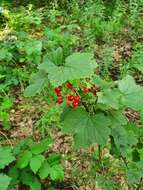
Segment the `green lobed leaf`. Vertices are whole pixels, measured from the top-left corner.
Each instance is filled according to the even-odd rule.
[[[46,158],[42,155],[37,155],[33,157],[32,158],[30,162],[30,166],[33,172],[36,173],[37,173],[37,172],[40,168],[45,159]]]
[[[133,130],[128,129],[127,130],[125,126],[117,126],[116,124],[116,127],[112,128],[112,133],[111,133],[114,138],[115,144],[117,147],[122,156],[129,158],[127,159],[132,159],[132,146],[136,145],[138,141],[136,134],[134,134]]]
[[[113,81],[108,81],[104,80],[98,75],[94,75],[93,79],[92,80],[92,81],[95,85],[99,86],[103,89],[107,89],[113,85],[114,84]]]
[[[86,147],[94,143],[100,144],[101,145],[105,145],[107,141],[110,134],[110,128],[109,130],[110,120],[103,114],[97,114],[94,116],[90,116],[85,110],[81,108],[76,108],[78,109],[69,109],[64,112],[62,116],[63,129],[62,129],[64,133],[71,134],[74,136],[75,146],[77,148],[81,148]]]
[[[116,90],[107,89],[107,90],[102,91],[104,92],[99,92],[97,93],[98,97],[98,103],[101,103],[109,107],[109,108],[118,109],[119,109],[120,105],[120,99],[121,95],[120,92],[119,92]]]
[[[26,88],[24,92],[24,96],[27,97],[35,96],[35,94],[41,92],[41,91],[44,87],[45,79],[39,79],[41,80],[36,80],[36,82],[35,83],[30,85]]]
[[[10,183],[11,179],[10,177],[4,174],[0,173],[0,190],[7,190],[8,187]]]
[[[109,117],[111,121],[111,125],[113,128],[117,126],[120,126],[128,124],[127,123],[127,118],[123,115],[122,111],[123,112],[122,110],[112,110],[111,112],[110,110]]]
[[[127,76],[118,82],[118,85],[119,89],[123,95],[122,103],[127,106],[137,110],[143,110],[143,104],[141,104],[143,96],[143,87],[138,85],[137,86],[132,76],[127,75]]]
[[[6,166],[15,160],[15,158],[12,153],[11,150],[11,148],[5,147],[0,147],[0,169],[4,169],[5,167]]]
[[[64,66],[57,66],[48,59],[43,62],[39,67],[40,70],[43,70],[47,72],[48,73],[48,77],[50,81],[53,86],[57,86],[61,85],[67,81],[84,78],[87,77],[91,76],[94,72],[94,70],[97,66],[97,65],[93,59],[93,55],[88,53],[75,53],[66,58]]]
[[[33,74],[30,80],[30,85],[26,88],[24,92],[24,96],[27,97],[35,96],[37,94],[35,93],[40,93],[46,85],[47,83],[47,73],[46,75],[45,71],[38,71],[38,72]]]

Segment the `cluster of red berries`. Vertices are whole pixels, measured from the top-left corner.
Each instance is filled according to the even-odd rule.
[[[78,104],[81,98],[79,97],[81,96],[74,96],[70,95],[68,96],[67,97],[68,102],[67,100],[68,105],[69,104],[73,104],[71,105],[75,108],[78,107]]]
[[[65,98],[67,98],[67,104],[69,104],[74,108],[78,107],[78,105],[81,99],[79,95],[77,95],[77,91],[76,90],[71,83],[67,83],[66,86],[66,88],[72,92],[72,94],[75,94],[73,95],[69,95]],[[95,86],[93,86],[89,88],[85,87],[81,89],[83,92],[87,94],[88,93],[93,93],[95,96],[97,92],[100,91],[100,88]],[[57,86],[54,90],[57,96],[57,102],[58,104],[62,104],[63,103],[62,90],[60,86],[58,88]]]
[[[57,102],[58,104],[62,104],[63,102],[62,94],[61,93],[61,88],[60,87],[56,87],[54,90],[57,96]]]
[[[78,107],[79,102],[81,98],[79,97],[81,96],[77,96],[69,95],[67,97],[67,104],[73,105],[71,106],[74,108]],[[56,87],[54,90],[57,96],[57,102],[58,104],[62,104],[63,103],[63,99],[61,91],[61,87]],[[74,92],[75,92],[75,90],[72,85],[71,83],[67,83],[66,87]]]

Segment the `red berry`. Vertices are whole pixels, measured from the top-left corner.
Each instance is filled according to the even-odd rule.
[[[86,86],[83,90],[84,93],[89,93],[90,92],[90,88],[86,88]]]
[[[78,102],[77,101],[73,101],[72,104],[73,108],[79,107],[78,106]]]
[[[71,83],[67,83],[66,87],[69,89],[73,89],[73,85]]]
[[[67,97],[69,101],[73,101],[74,97],[75,96],[70,95]]]
[[[58,104],[62,104],[63,102],[63,98],[62,97],[58,97],[57,102]]]
[[[54,90],[57,95],[61,93],[61,88],[60,87],[56,87]]]
[[[74,99],[75,102],[79,102],[81,98],[79,97],[81,96],[75,96]]]
[[[57,96],[60,97],[61,97],[61,92],[56,93]]]

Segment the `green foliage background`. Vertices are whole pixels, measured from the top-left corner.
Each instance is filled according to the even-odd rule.
[[[1,9],[0,10],[0,115],[1,133],[0,141],[2,145],[0,148],[0,181],[5,181],[5,186],[1,183],[0,190],[8,190],[12,187],[23,184],[35,190],[39,190],[43,184],[45,188],[55,187],[56,181],[63,180],[64,174],[61,164],[61,160],[63,157],[56,154],[45,156],[45,152],[49,149],[45,141],[46,137],[52,134],[51,129],[56,126],[62,133],[73,137],[74,149],[85,148],[92,146],[98,146],[92,155],[88,155],[91,166],[91,170],[87,171],[85,175],[77,175],[78,171],[75,176],[88,181],[97,181],[99,186],[106,190],[111,189],[121,189],[121,181],[114,178],[118,173],[124,180],[129,189],[139,189],[142,187],[143,147],[142,129],[143,125],[143,108],[142,104],[143,90],[143,68],[142,64],[143,56],[142,34],[143,28],[143,0],[137,0],[66,0],[41,1],[35,0],[32,1],[10,0],[0,2]],[[11,142],[11,136],[9,136],[9,131],[16,127],[11,119],[11,114],[15,107],[17,99],[24,99],[25,101],[22,108],[31,110],[36,101],[39,107],[34,109],[38,116],[32,127],[38,131],[40,137],[38,145],[32,138],[23,142],[21,139],[17,139],[19,146],[7,147],[6,144],[5,135]],[[77,109],[69,108],[66,104],[66,96],[70,93],[65,87],[68,80],[72,83],[78,94],[82,99]],[[56,106],[56,97],[54,93],[54,87],[61,85],[64,98],[64,103],[60,106]],[[95,95],[90,93],[85,95],[82,91],[83,87],[91,88],[94,85],[100,87],[100,91]],[[128,109],[136,115],[137,113],[138,118],[134,120],[127,117]],[[42,179],[46,179],[50,184],[46,187]],[[74,150],[70,155],[66,155],[66,159],[72,158]],[[71,175],[71,181],[75,182],[75,178]],[[43,102],[46,102],[46,107],[43,106]]]

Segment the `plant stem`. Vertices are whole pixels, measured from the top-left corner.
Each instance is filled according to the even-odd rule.
[[[104,167],[104,163],[102,161],[102,152],[101,145],[98,145],[98,160],[101,165],[101,170],[102,174],[104,174],[105,168]]]
[[[80,101],[84,107],[87,112],[89,112],[89,110],[86,104],[86,103],[81,100]],[[76,94],[76,95],[80,96],[78,92],[76,92],[78,91],[74,89]]]
[[[100,164],[102,159],[101,152],[101,145],[98,145],[98,157]]]
[[[126,160],[122,155],[121,158],[124,163],[126,167],[127,169],[128,167]]]
[[[81,102],[87,112],[89,112],[87,105],[82,101]]]

